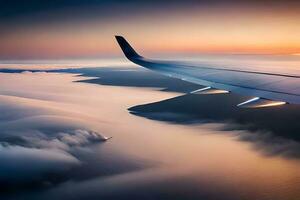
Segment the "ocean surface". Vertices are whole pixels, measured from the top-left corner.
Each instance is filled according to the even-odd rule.
[[[122,58],[87,61],[3,61],[0,67],[0,198],[5,199],[164,199],[251,200],[300,200],[300,106],[292,105],[258,109],[240,109],[235,105],[249,98],[235,94],[203,95],[188,94],[192,91],[201,88],[200,86],[163,76],[134,65]],[[184,57],[183,59],[211,66],[239,68],[260,71],[300,75],[300,56],[257,56],[249,55],[211,56],[207,55],[200,57]]]

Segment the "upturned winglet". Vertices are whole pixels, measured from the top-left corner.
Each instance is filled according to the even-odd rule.
[[[120,36],[115,36],[116,39],[123,52],[128,59],[132,61],[133,60],[140,58],[142,58],[132,47],[126,40],[124,37]]]

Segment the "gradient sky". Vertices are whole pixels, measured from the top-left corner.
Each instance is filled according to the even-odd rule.
[[[300,54],[300,3],[292,1],[166,1],[120,1],[114,0],[110,1],[90,0],[59,0],[45,1],[33,0],[13,1],[3,0],[1,5],[0,12],[0,59],[19,59],[90,58],[120,55],[120,51],[114,40],[114,35],[119,34],[124,36],[142,53],[148,54],[159,53],[192,54],[209,53],[285,54]]]

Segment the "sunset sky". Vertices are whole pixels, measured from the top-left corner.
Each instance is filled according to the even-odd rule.
[[[289,1],[225,1],[174,1],[111,1],[89,0],[85,1],[71,0],[40,1],[36,0],[20,1],[2,1],[0,12],[0,59],[4,60],[11,59],[41,59],[92,58],[104,56],[116,56],[121,53],[114,39],[114,35],[123,35],[142,53],[148,54],[161,53],[187,54],[214,53],[263,54],[300,54],[300,3]]]

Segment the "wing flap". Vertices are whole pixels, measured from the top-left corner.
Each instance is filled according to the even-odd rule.
[[[275,101],[264,99],[257,97],[251,99],[241,103],[237,105],[238,107],[251,108],[256,108],[269,107],[278,106],[286,104],[286,102]]]

